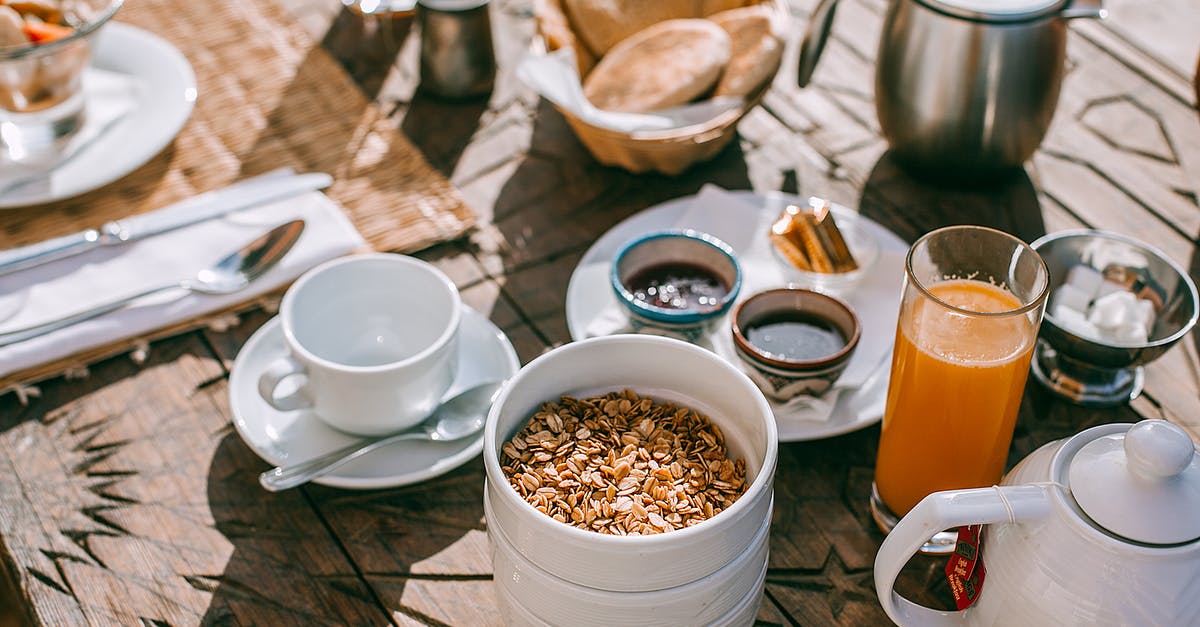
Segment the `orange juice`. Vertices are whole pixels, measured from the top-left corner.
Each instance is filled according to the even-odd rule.
[[[900,313],[889,389],[874,478],[880,497],[894,514],[902,517],[926,495],[936,491],[995,485],[1001,478],[1029,368],[1036,330],[1024,313],[1010,316],[973,316],[958,312],[923,296],[906,300]],[[955,279],[935,284],[927,290],[940,300],[962,309],[985,314],[1020,309],[1022,301],[1005,289],[980,281]]]

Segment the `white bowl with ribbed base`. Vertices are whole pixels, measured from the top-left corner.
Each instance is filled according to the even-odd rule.
[[[702,579],[731,563],[750,547],[769,517],[778,446],[776,428],[769,404],[755,385],[744,373],[709,351],[675,339],[640,335],[616,335],[583,340],[554,349],[526,365],[507,385],[490,412],[486,422],[484,452],[489,504],[488,525],[501,531],[517,553],[545,572],[585,587],[614,591],[636,592],[668,589]],[[730,458],[744,458],[747,475],[745,491],[732,506],[698,525],[657,535],[619,536],[602,534],[561,523],[536,510],[511,487],[499,463],[500,447],[525,425],[541,404],[567,394],[579,396],[628,388],[645,397],[679,403],[706,415],[724,434]]]
[[[614,624],[629,627],[688,625],[740,624],[728,622],[738,608],[745,608],[747,598],[760,598],[767,563],[770,525],[769,515],[747,548],[729,563],[706,577],[678,586],[661,590],[633,592],[603,590],[580,585],[542,570],[520,554],[500,529],[489,526],[488,535],[492,553],[494,580],[507,625],[534,624],[571,625],[577,627],[607,627]],[[485,516],[493,514],[490,499],[485,495]]]

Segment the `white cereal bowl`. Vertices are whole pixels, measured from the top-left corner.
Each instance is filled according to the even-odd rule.
[[[548,352],[525,366],[507,385],[489,413],[485,426],[484,453],[488,497],[492,503],[487,526],[501,530],[517,552],[543,571],[583,586],[622,592],[660,590],[700,580],[727,565],[748,548],[770,514],[778,447],[775,420],[765,397],[744,373],[709,351],[678,340],[644,335],[613,335],[571,343]],[[566,394],[585,396],[628,388],[644,396],[683,404],[709,417],[723,432],[731,458],[745,458],[748,488],[731,507],[699,525],[658,535],[638,536],[612,536],[581,529],[555,521],[524,501],[509,484],[499,462],[500,447],[527,422],[541,404]]]
[[[500,529],[488,526],[498,596],[508,625],[526,624],[572,625],[578,627],[605,627],[616,624],[628,627],[733,624],[728,618],[747,606],[747,599],[760,600],[768,555],[770,518],[764,520],[749,547],[727,565],[704,578],[679,586],[662,590],[635,592],[616,592],[582,586],[553,575],[537,567],[519,553]],[[491,501],[485,494],[485,516],[492,513]]]

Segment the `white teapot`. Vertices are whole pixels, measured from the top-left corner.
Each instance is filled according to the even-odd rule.
[[[1030,454],[1006,476],[1000,487],[938,492],[923,499],[887,536],[876,557],[874,576],[879,599],[888,616],[901,626],[922,625],[1200,625],[1200,458],[1190,437],[1180,427],[1161,420],[1147,420],[1134,424],[1110,424],[1090,428],[1070,438],[1050,443]],[[904,599],[892,589],[902,567],[927,539],[944,529],[985,523],[982,557],[987,571],[976,603],[962,612],[935,611]]]

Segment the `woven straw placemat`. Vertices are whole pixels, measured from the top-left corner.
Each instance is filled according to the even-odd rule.
[[[300,171],[324,171],[333,175],[336,183],[325,192],[343,206],[354,224],[374,250],[409,252],[460,236],[474,224],[474,214],[453,187],[358,88],[337,61],[272,1],[129,0],[114,19],[154,32],[180,49],[196,71],[199,95],[192,116],[172,145],[129,176],[80,197],[37,207],[0,211],[0,250],[98,226],[104,222],[152,210],[245,177],[289,165]],[[178,325],[143,338],[96,349],[63,361],[0,379],[0,392],[66,372],[80,372],[88,363],[145,346],[146,341],[179,333],[207,324],[208,320]],[[213,317],[217,321],[258,304],[248,303]]]

